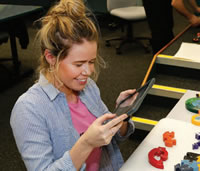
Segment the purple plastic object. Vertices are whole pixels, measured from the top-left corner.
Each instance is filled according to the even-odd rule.
[[[200,148],[199,147],[198,143],[194,143],[192,146],[193,150]]]
[[[195,136],[196,139],[199,140],[200,140],[200,133],[196,133]]]

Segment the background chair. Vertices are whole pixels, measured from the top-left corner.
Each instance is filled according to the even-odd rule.
[[[85,4],[95,15],[98,14],[96,15],[100,14],[104,14],[107,13],[106,2],[108,0],[84,0]]]
[[[116,48],[116,52],[117,54],[121,54],[121,49],[123,45],[134,42],[139,43],[144,48],[146,52],[150,52],[149,46],[144,44],[143,45],[141,41],[138,40],[149,40],[150,42],[150,38],[144,37],[134,37],[133,34],[133,24],[138,23],[136,22],[144,21],[146,18],[146,14],[143,6],[142,5],[142,1],[140,0],[107,0],[107,10],[109,11],[110,15],[114,16],[119,19],[120,19],[120,22],[122,22],[122,26],[125,26],[126,28],[126,35],[122,37],[118,38],[113,38],[106,40],[106,46],[110,46],[110,41],[112,41],[121,40],[119,45]]]

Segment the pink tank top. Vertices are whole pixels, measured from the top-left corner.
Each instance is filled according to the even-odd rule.
[[[68,103],[71,113],[72,122],[75,128],[80,135],[85,132],[88,128],[96,119],[96,117],[89,112],[86,106],[82,103],[80,99],[78,97],[78,103]],[[89,171],[97,171],[99,170],[99,166],[101,155],[101,149],[99,148],[95,148],[91,153],[86,161],[86,170]]]

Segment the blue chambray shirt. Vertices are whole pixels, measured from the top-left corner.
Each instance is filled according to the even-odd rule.
[[[18,149],[26,166],[29,171],[41,171],[45,170],[52,171],[58,170],[65,171],[71,171],[76,170],[72,162],[69,151],[78,139],[80,136],[73,126],[69,109],[65,95],[48,82],[44,76],[40,74],[39,82],[35,84],[17,100],[12,111],[10,122]],[[81,100],[92,114],[97,117],[109,112],[107,108],[100,98],[99,90],[94,81],[89,79],[87,84],[83,91],[81,91],[79,96]],[[104,160],[103,166],[101,170],[119,170],[123,163],[123,160],[116,141],[121,141],[127,138],[133,132],[134,128],[133,122],[130,120],[127,136],[121,137],[118,132],[113,138],[110,144],[105,147],[109,154],[111,163],[106,163],[108,160]],[[80,170],[85,170],[85,162]]]

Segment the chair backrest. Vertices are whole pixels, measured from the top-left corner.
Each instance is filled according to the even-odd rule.
[[[141,6],[143,5],[142,0],[107,0],[107,10],[110,11],[113,9],[125,7],[132,6]]]

